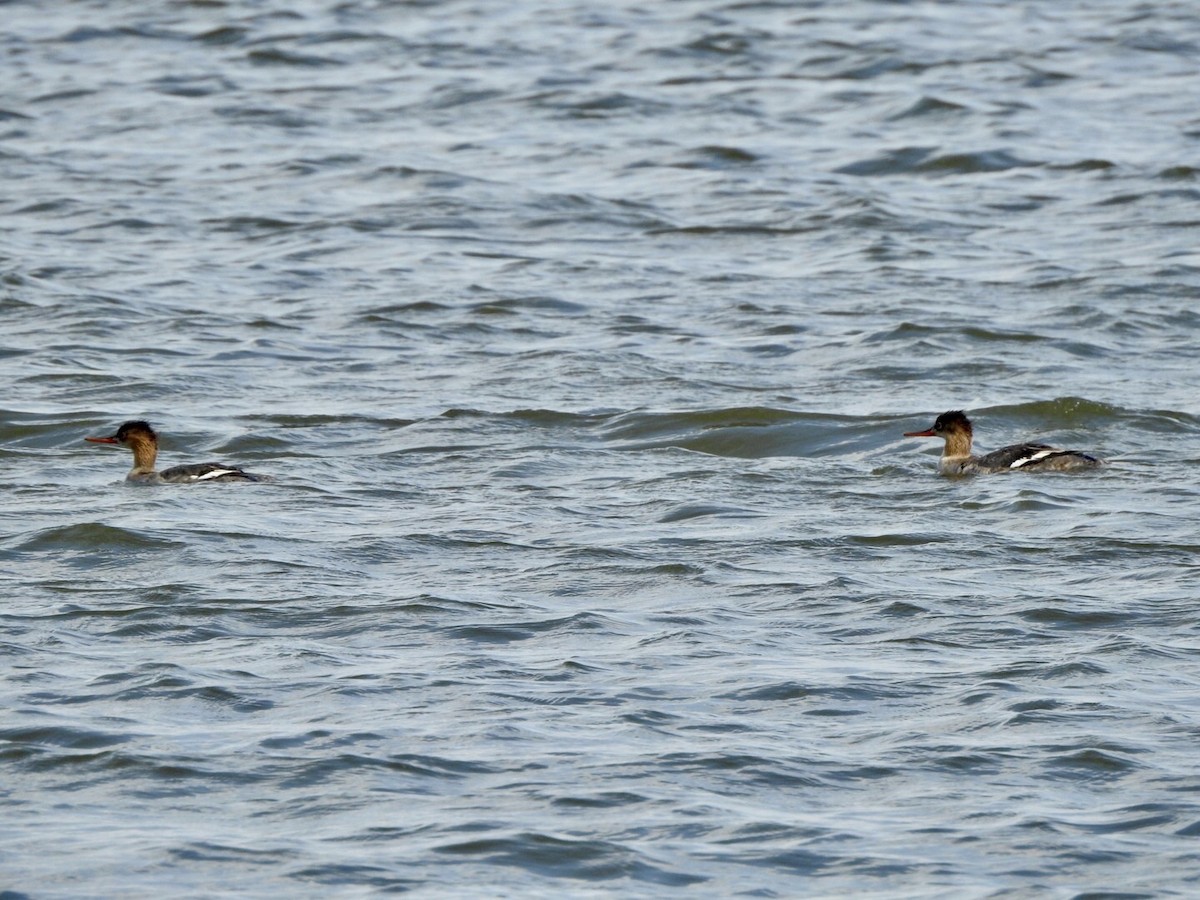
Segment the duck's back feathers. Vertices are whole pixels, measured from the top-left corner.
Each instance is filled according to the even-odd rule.
[[[246,472],[240,467],[215,463],[181,465],[167,469],[158,474],[163,482],[176,483],[219,482],[263,482],[271,480],[269,477]]]
[[[1019,469],[1028,470],[1065,471],[1073,469],[1088,468],[1102,465],[1102,461],[1096,457],[1081,451],[1057,448],[1049,445],[1038,443],[1025,443],[1006,447],[977,457],[975,461],[981,470],[994,471],[1015,470]]]

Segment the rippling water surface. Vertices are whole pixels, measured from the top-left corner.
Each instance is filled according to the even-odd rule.
[[[3,463],[0,889],[6,897],[362,896],[398,890],[461,896],[709,895],[1188,896],[1200,881],[1200,636],[1197,632],[1200,283],[1195,65],[1200,29],[1191,4],[784,2],[116,3],[4,5],[0,218],[0,459]],[[1096,474],[939,479],[934,444],[900,437],[951,407],[971,410],[982,449],[1033,437],[1099,452],[1114,463]],[[123,482],[128,453],[82,441],[144,416],[163,434],[162,464],[219,459],[277,476],[273,484],[136,487]]]

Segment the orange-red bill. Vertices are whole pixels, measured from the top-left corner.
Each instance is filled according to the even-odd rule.
[[[98,443],[115,444],[119,443],[118,439],[114,436],[108,437],[85,437],[85,441]]]
[[[923,431],[911,432],[904,433],[904,436],[911,437],[937,437],[936,433],[931,428]]]

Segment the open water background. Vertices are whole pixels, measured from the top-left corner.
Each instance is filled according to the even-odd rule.
[[[459,896],[945,896],[1193,896],[1200,888],[1200,638],[1198,627],[1200,237],[1200,18],[1191,2],[595,2],[547,0],[93,3],[0,2],[0,348],[3,533],[0,537],[0,890],[3,897],[367,896],[400,891]],[[934,443],[899,436],[959,406],[973,412],[981,449],[1034,437],[1104,453],[1115,465],[1094,475],[939,479]],[[139,416],[163,433],[162,465],[216,458],[277,476],[275,484],[139,488],[122,483],[129,454],[82,442]]]

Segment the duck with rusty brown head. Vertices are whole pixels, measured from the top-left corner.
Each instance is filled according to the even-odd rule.
[[[923,431],[905,432],[905,437],[939,437],[945,441],[938,471],[946,475],[982,474],[1015,471],[1069,471],[1093,468],[1104,465],[1104,461],[1098,457],[1081,451],[1061,449],[1044,444],[1031,442],[1012,445],[981,455],[972,455],[973,428],[971,422],[962,411],[954,410],[939,415],[931,427]]]
[[[112,435],[105,437],[85,437],[88,442],[125,446],[133,452],[134,464],[127,476],[128,481],[142,483],[254,482],[271,481],[270,477],[249,473],[236,466],[214,463],[189,464],[172,467],[159,472],[155,468],[158,445],[157,435],[147,421],[134,420],[123,423]]]

